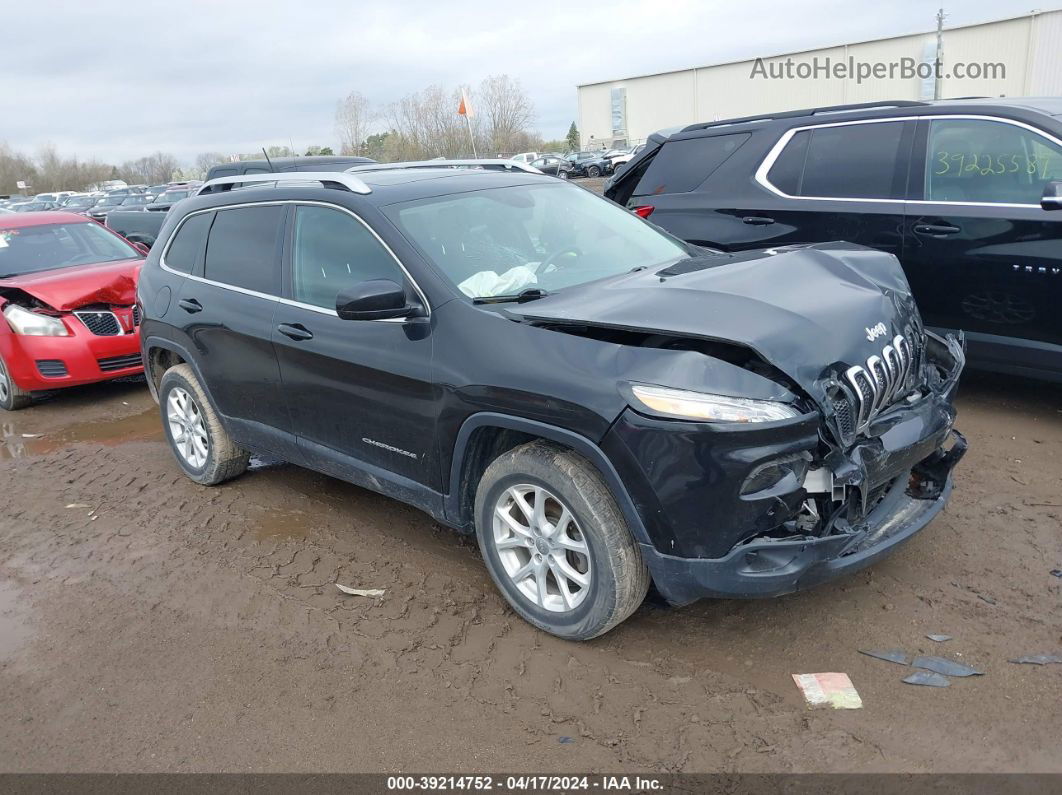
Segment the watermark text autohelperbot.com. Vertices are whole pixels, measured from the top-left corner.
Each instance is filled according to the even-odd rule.
[[[921,61],[908,56],[894,61],[861,61],[852,56],[840,59],[823,56],[815,56],[807,60],[795,60],[791,58],[766,61],[760,57],[756,59],[751,69],[750,78],[772,80],[820,80],[824,79],[853,80],[859,83],[869,80],[904,79],[975,79],[1002,80],[1006,78],[1006,64],[999,62],[958,62],[947,65],[935,60]]]

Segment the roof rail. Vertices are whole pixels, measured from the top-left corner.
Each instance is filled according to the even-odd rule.
[[[407,161],[388,163],[378,163],[355,166],[347,169],[345,173],[355,173],[388,170],[426,168],[477,168],[491,170],[517,170],[529,173],[542,174],[540,170],[522,162],[499,158],[459,159],[448,159],[440,158],[435,160]]]
[[[231,190],[237,185],[247,184],[252,187],[256,184],[280,186],[284,183],[320,182],[325,188],[339,188],[360,194],[369,194],[373,191],[364,181],[345,172],[299,172],[278,172],[223,176],[208,181],[199,188],[195,195]]]
[[[931,104],[923,101],[905,100],[883,101],[828,106],[729,119],[690,125],[683,128],[682,132],[756,122],[764,122],[768,121],[860,110],[883,109],[924,106]]]

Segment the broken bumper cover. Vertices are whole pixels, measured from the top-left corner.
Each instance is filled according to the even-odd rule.
[[[920,531],[945,507],[952,489],[952,470],[966,451],[966,440],[956,431],[951,431],[952,447],[946,451],[942,448],[914,468],[914,476],[940,484],[929,498],[912,496],[907,479],[898,480],[868,515],[858,531],[817,538],[781,539],[759,539],[738,545],[722,558],[682,558],[662,554],[650,545],[643,545],[643,551],[658,589],[671,604],[683,605],[704,597],[741,598],[773,597],[806,589],[864,568],[879,560]]]

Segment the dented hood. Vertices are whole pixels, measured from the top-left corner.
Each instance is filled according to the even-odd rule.
[[[715,340],[746,346],[790,377],[819,402],[824,398],[826,377],[877,354],[898,335],[922,328],[908,283],[894,256],[843,242],[704,256],[660,270],[637,272],[616,279],[571,288],[513,308],[512,313],[532,321],[586,325]]]
[[[136,281],[143,259],[122,260],[55,269],[0,279],[0,296],[8,289],[17,289],[32,296],[56,310],[65,311],[92,304],[132,305],[135,301]]]

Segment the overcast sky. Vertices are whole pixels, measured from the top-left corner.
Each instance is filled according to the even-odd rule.
[[[290,1],[250,0],[156,0],[71,2],[5,0],[0,25],[0,141],[29,152],[50,141],[63,153],[118,162],[163,150],[189,162],[200,151],[249,152],[268,144],[335,145],[334,114],[336,100],[355,89],[381,105],[430,85],[477,84],[486,75],[506,73],[520,80],[536,104],[539,131],[548,138],[561,137],[577,114],[576,84],[932,29],[939,0],[808,0],[741,2],[730,0],[629,0],[511,3],[464,0]],[[1034,7],[1034,0],[953,0],[947,7],[949,26],[1022,14]]]

